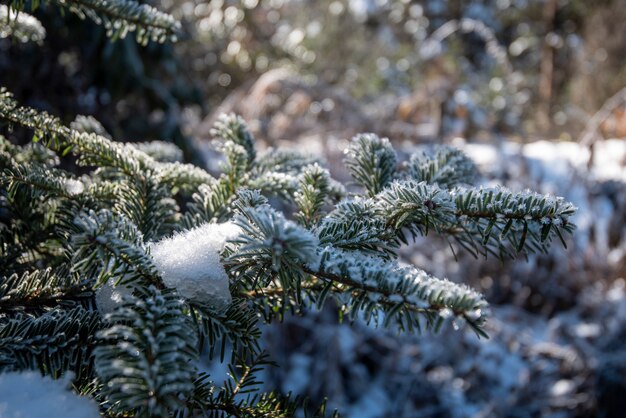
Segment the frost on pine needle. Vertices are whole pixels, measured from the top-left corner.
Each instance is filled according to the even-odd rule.
[[[236,215],[234,221],[244,232],[235,242],[239,245],[238,252],[256,256],[262,262],[270,262],[272,271],[277,272],[284,266],[292,267],[299,264],[309,263],[315,265],[319,259],[316,253],[318,238],[309,231],[292,221],[285,219],[284,215],[276,211],[268,205],[263,205],[255,208],[245,208]]]
[[[460,285],[445,279],[439,279],[429,275],[425,272],[412,266],[402,266],[396,261],[391,261],[362,253],[358,251],[346,251],[330,247],[326,247],[321,250],[321,261],[319,269],[324,274],[329,274],[337,280],[345,284],[352,283],[354,287],[367,290],[370,300],[379,301],[384,301],[391,304],[406,304],[418,309],[424,309],[437,312],[444,318],[455,316],[479,324],[485,322],[485,315],[488,305],[481,294],[464,285]]]
[[[132,288],[126,286],[121,284],[115,285],[113,280],[109,279],[107,282],[96,290],[95,295],[96,305],[99,312],[103,315],[110,313],[121,305],[124,297],[132,294]]]
[[[81,397],[74,393],[69,388],[72,378],[72,373],[66,373],[62,379],[54,380],[47,376],[41,376],[39,372],[32,371],[14,372],[0,374],[0,416],[4,418],[38,418],[42,417],[53,418],[88,418],[100,416],[97,404],[89,398]]]
[[[229,280],[220,258],[220,253],[227,242],[240,234],[241,229],[233,223],[228,222],[221,224],[208,223],[157,242],[151,246],[151,255],[165,285],[170,288],[175,288],[181,296],[196,301],[205,303],[217,310],[224,310],[231,302],[231,295],[229,291]]]
[[[476,176],[477,172],[475,164],[463,153],[459,150],[454,148],[444,146],[437,148],[433,154],[421,153],[414,153],[407,165],[407,173],[409,177],[419,182],[424,181],[430,184],[436,184],[444,188],[451,188],[459,184],[471,184]]]

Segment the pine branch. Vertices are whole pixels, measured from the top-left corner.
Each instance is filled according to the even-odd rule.
[[[80,181],[68,176],[66,172],[60,170],[29,164],[20,164],[13,161],[10,167],[0,173],[0,186],[6,189],[9,196],[14,196],[19,193],[25,193],[32,199],[60,197],[70,197],[83,192],[84,186]]]
[[[10,166],[15,163],[20,164],[33,164],[39,166],[44,166],[48,168],[53,168],[59,164],[60,160],[56,153],[39,143],[30,143],[24,146],[17,146],[8,141],[4,136],[0,135],[0,160],[3,168]]]
[[[137,226],[145,241],[153,241],[171,232],[176,224],[178,209],[176,202],[170,196],[169,190],[165,186],[161,185],[152,177],[141,177],[139,178],[131,178],[127,181],[121,182],[113,208],[116,213],[123,215]]]
[[[148,155],[158,162],[167,162],[174,163],[183,161],[183,152],[179,147],[172,143],[164,141],[152,141],[148,142],[130,143],[131,146]]]
[[[95,278],[97,287],[103,284],[113,277],[117,277],[119,283],[123,284],[135,282],[160,285],[160,276],[153,263],[143,246],[143,237],[134,224],[122,216],[116,216],[106,209],[98,212],[81,213],[74,221],[75,230],[71,236],[71,246],[72,270],[91,278]]]
[[[261,334],[257,325],[258,319],[256,313],[248,308],[244,300],[235,299],[225,312],[217,312],[207,306],[197,303],[190,303],[190,315],[197,327],[200,338],[200,351],[207,345],[209,349],[209,359],[213,359],[216,354],[220,354],[220,362],[224,361],[227,350],[226,343],[230,343],[231,357],[230,362],[232,363],[236,355],[256,354],[260,353],[259,341]]]
[[[395,174],[396,164],[396,154],[387,138],[380,139],[376,134],[361,134],[354,137],[349,147],[346,151],[345,163],[356,183],[365,188],[369,196],[373,196],[379,192],[393,180]]]
[[[187,205],[187,211],[183,217],[183,225],[187,230],[198,226],[204,223],[217,223],[226,221],[232,214],[231,205],[235,196],[231,193],[230,188],[224,185],[224,183],[218,181],[212,184],[199,186],[196,192],[192,194],[191,201]]]
[[[151,6],[144,4],[140,4],[132,0],[46,0],[54,3],[60,7],[65,8],[77,15],[82,19],[88,18],[96,23],[105,27],[108,36],[115,40],[123,38],[130,32],[136,32],[136,39],[140,44],[145,45],[151,40],[155,42],[163,43],[167,40],[175,41],[181,30],[181,24],[170,15],[159,11]],[[25,0],[11,0],[9,6],[15,10],[23,10],[26,4]],[[33,9],[37,8],[39,2],[33,2]]]
[[[328,196],[329,190],[330,175],[327,170],[321,168],[318,164],[306,167],[300,178],[299,185],[299,191],[295,194],[294,199],[299,211],[295,216],[305,227],[311,227],[319,221],[320,211],[325,201]]]
[[[481,328],[486,318],[487,304],[482,295],[466,286],[435,278],[414,267],[401,267],[395,262],[352,251],[345,251],[326,246],[321,251],[321,262],[319,268],[306,267],[306,272],[322,280],[337,283],[345,286],[343,291],[350,296],[350,300],[344,304],[344,310],[356,318],[356,312],[363,311],[368,322],[374,317],[379,318],[379,312],[384,313],[384,324],[389,326],[394,320],[402,331],[420,330],[422,326],[420,320],[420,316],[425,316],[427,320],[426,326],[437,329],[441,324],[442,319],[453,316],[464,319],[481,336],[486,336]]]
[[[472,184],[477,174],[477,170],[475,164],[463,153],[457,149],[449,147],[438,147],[433,156],[425,153],[412,155],[407,165],[407,176],[412,179],[418,182],[424,181],[429,184],[436,184],[443,188],[452,188],[460,184]]]
[[[132,413],[138,416],[167,416],[169,411],[181,409],[184,405],[184,401],[193,391],[195,374],[193,362],[197,359],[197,335],[191,321],[183,313],[185,308],[180,300],[174,293],[158,290],[151,286],[144,291],[140,298],[129,297],[124,301],[124,305],[107,316],[107,321],[113,325],[97,334],[101,342],[94,350],[96,371],[101,381],[106,382],[105,391],[112,410],[118,413]]]
[[[576,210],[572,204],[559,198],[533,193],[514,193],[503,188],[489,189],[467,189],[448,191],[433,185],[407,180],[394,182],[373,198],[364,200],[355,199],[341,204],[321,221],[321,225],[316,231],[322,242],[332,244],[336,242],[339,248],[377,251],[381,250],[391,254],[401,241],[406,242],[405,232],[415,235],[426,235],[431,231],[454,238],[461,245],[475,255],[491,253],[499,257],[512,257],[521,252],[545,252],[555,236],[565,245],[564,235],[573,232],[574,226],[569,220]]]
[[[95,118],[91,116],[77,115],[74,120],[70,124],[70,128],[76,131],[86,133],[92,133],[97,135],[102,136],[108,139],[112,139],[112,137],[106,130],[102,124]]]
[[[259,190],[264,193],[270,195],[278,196],[289,202],[293,200],[293,196],[298,189],[298,176],[289,173],[273,172],[266,172],[268,173],[263,173],[256,177],[251,178],[246,184],[247,187],[253,190]]]
[[[91,355],[94,344],[94,334],[100,327],[100,319],[97,313],[77,307],[71,310],[54,309],[38,317],[26,314],[18,314],[12,318],[0,317],[0,370],[23,370],[37,368],[43,373],[57,377],[67,370],[71,370],[80,378],[88,376],[91,368]]]
[[[224,143],[231,142],[244,148],[247,158],[247,165],[251,166],[256,158],[256,152],[254,144],[254,139],[245,122],[241,117],[231,113],[232,114],[222,114],[218,119],[210,131],[211,135]]]
[[[49,268],[20,274],[16,273],[7,277],[0,277],[0,312],[15,310],[43,311],[47,307],[54,307],[61,304],[70,305],[78,303],[84,306],[92,306],[92,299],[91,284],[87,281],[82,281],[78,278],[70,275],[64,275]]]
[[[263,205],[255,208],[244,208],[235,216],[234,221],[244,231],[239,237],[232,241],[231,255],[226,259],[226,264],[231,266],[231,273],[241,278],[252,288],[258,285],[263,287],[268,285],[274,278],[278,278],[283,288],[299,293],[303,264],[313,263],[317,260],[316,249],[318,241],[313,234],[291,221],[286,220],[284,216],[267,205]]]
[[[318,237],[321,245],[331,245],[337,248],[349,250],[358,250],[380,256],[394,256],[400,245],[396,230],[388,225],[388,220],[378,215],[378,210],[374,200],[356,198],[343,201],[336,205],[335,209],[323,218],[320,223],[314,231]]]
[[[64,126],[59,119],[44,112],[40,112],[27,107],[20,107],[6,89],[0,87],[0,119],[12,125],[17,125],[25,127],[34,131],[34,140],[42,140],[48,147],[65,152],[71,152],[79,157],[78,163],[85,166],[111,167],[119,170],[126,175],[136,177],[148,175],[153,175],[158,182],[166,184],[174,190],[190,191],[202,184],[212,183],[215,179],[204,170],[188,164],[174,163],[160,163],[131,145],[118,143],[93,133],[80,132]]]
[[[450,235],[471,252],[484,254],[491,253],[499,257],[513,256],[522,252],[545,252],[555,236],[566,246],[564,234],[573,233],[574,225],[568,220],[577,210],[572,204],[562,199],[530,192],[514,193],[504,188],[486,189],[464,189],[448,192],[437,187],[411,181],[401,181],[394,183],[377,197],[377,203],[380,214],[399,233],[405,228],[412,233],[427,234],[430,228],[441,234]]]
[[[299,174],[306,167],[316,163],[321,164],[321,162],[312,156],[306,155],[294,150],[288,150],[269,148],[261,155],[257,159],[253,169],[253,173],[255,177],[267,172],[290,174]]]
[[[244,180],[246,173],[248,170],[248,155],[246,150],[243,146],[231,141],[225,141],[227,142],[218,143],[217,149],[225,155],[226,161],[220,164],[223,174],[221,175],[219,180],[225,184],[231,194],[234,194]]]
[[[291,394],[285,395],[280,395],[275,392],[264,393],[260,395],[249,396],[244,399],[237,401],[228,398],[228,394],[224,391],[220,391],[215,396],[216,388],[206,374],[200,374],[194,383],[195,388],[187,402],[187,407],[176,414],[176,418],[182,418],[190,416],[204,416],[214,418],[241,417],[250,418],[287,418],[302,415],[307,418],[309,406],[306,399],[299,397],[292,398]],[[325,402],[317,408],[312,417],[323,418],[327,416]],[[335,411],[332,418],[338,418],[339,414]]]

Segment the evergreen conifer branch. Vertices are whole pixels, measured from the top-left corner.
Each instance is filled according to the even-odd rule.
[[[0,312],[6,312],[14,310],[42,311],[48,307],[54,307],[60,304],[68,305],[79,304],[85,307],[91,306],[92,294],[90,281],[81,281],[78,277],[48,268],[41,270],[37,270],[20,274],[15,273],[7,277],[0,277]]]
[[[223,173],[220,178],[232,196],[236,191],[244,180],[248,169],[248,155],[246,150],[243,146],[229,140],[218,144],[217,149],[224,154],[227,160],[219,165]]]
[[[234,114],[221,114],[210,132],[213,137],[220,141],[227,142],[231,142],[244,148],[247,158],[247,163],[250,167],[256,158],[256,152],[254,144],[254,139],[245,122],[241,117]]]
[[[153,241],[171,232],[174,228],[178,219],[178,207],[175,201],[170,196],[170,191],[164,186],[158,183],[154,177],[141,177],[139,178],[131,178],[127,181],[121,182],[117,192],[117,199],[114,204],[113,208],[116,213],[123,215],[135,225],[142,234],[144,241]]]
[[[156,140],[147,142],[131,143],[130,145],[150,156],[157,162],[181,163],[183,160],[183,153],[181,149],[174,144],[169,142]]]
[[[10,93],[5,88],[0,88],[0,119],[9,124],[22,126],[34,131],[34,140],[41,140],[52,149],[61,150],[65,153],[70,151],[75,155],[79,156],[79,164],[90,166],[110,167],[118,169],[128,176],[135,176],[153,175],[161,182],[176,190],[189,191],[193,190],[201,184],[211,183],[215,180],[210,174],[203,170],[190,164],[158,162],[148,155],[131,145],[118,143],[94,133],[79,132],[63,125],[58,118],[31,108],[19,106]]]
[[[96,23],[105,27],[108,36],[114,39],[123,38],[130,32],[136,32],[137,41],[145,46],[150,40],[162,43],[168,40],[175,41],[181,30],[181,25],[173,16],[159,11],[153,7],[145,4],[140,4],[133,0],[46,0],[67,9],[82,19],[88,18]],[[23,0],[11,0],[9,4],[10,8],[20,11],[24,9],[27,2]],[[35,10],[41,1],[31,3]]]
[[[303,265],[310,263],[315,264],[317,259],[316,250],[319,241],[312,233],[293,222],[286,220],[282,214],[274,210],[268,205],[262,205],[254,208],[243,208],[234,217],[235,224],[242,228],[242,234],[231,242],[235,247],[230,249],[231,253],[226,262],[231,268],[231,273],[245,281],[249,288],[269,286],[276,278],[286,292],[298,294],[303,274]]]
[[[260,353],[259,341],[261,334],[257,325],[258,319],[256,312],[249,308],[244,299],[235,299],[225,312],[217,312],[212,308],[194,301],[189,304],[190,315],[198,329],[198,334],[200,338],[200,352],[206,346],[209,351],[209,359],[213,359],[218,353],[222,363],[227,352],[227,343],[231,343],[231,356],[230,363],[234,362],[235,356]]]
[[[299,189],[294,197],[295,203],[299,210],[295,217],[306,227],[310,227],[314,225],[319,221],[320,215],[320,211],[328,196],[329,192],[330,174],[318,165],[315,164],[306,168],[300,177],[299,184]]]
[[[436,328],[441,325],[441,320],[451,316],[464,319],[480,336],[487,336],[481,328],[485,321],[488,306],[482,295],[466,286],[435,278],[414,267],[402,267],[395,261],[391,261],[354,251],[346,251],[324,246],[321,251],[321,262],[317,269],[307,267],[307,272],[322,280],[329,281],[342,285],[344,293],[349,296],[342,308],[354,318],[359,311],[363,311],[366,322],[373,319],[386,325],[396,323],[402,332],[422,329],[421,317],[425,316],[427,326]]]
[[[108,139],[112,139],[112,137],[106,130],[102,124],[95,118],[93,116],[77,115],[74,120],[70,124],[70,128],[76,131],[86,133],[91,133],[99,135],[104,137]]]
[[[132,413],[136,416],[167,416],[169,412],[184,409],[184,401],[192,392],[194,388],[195,371],[193,362],[198,358],[197,334],[189,318],[184,315],[184,307],[178,296],[168,291],[160,291],[151,286],[140,292],[141,297],[127,297],[123,305],[107,316],[107,321],[113,326],[98,333],[101,343],[94,350],[96,372],[102,382],[106,382],[104,388],[111,411],[119,413]]]
[[[187,408],[183,411],[179,411],[176,417],[181,418],[196,414],[213,418],[225,418],[229,417],[244,418],[287,418],[301,415],[305,417],[326,418],[327,414],[325,401],[318,407],[313,414],[309,415],[309,403],[307,399],[300,397],[293,397],[289,394],[285,396],[273,392],[250,395],[240,400],[233,400],[228,390],[217,391],[208,375],[201,373],[194,383],[195,387],[191,396],[187,400]],[[330,417],[338,418],[339,414],[335,411]]]
[[[464,154],[460,150],[453,148],[444,146],[436,149],[433,155],[416,153],[412,155],[407,165],[406,169],[408,177],[418,182],[424,181],[429,184],[436,184],[443,188],[449,189],[461,184],[472,184],[477,175],[477,170],[475,164]]]
[[[34,17],[24,12],[16,12],[12,10],[6,5],[0,5],[0,38],[12,38],[22,43],[33,42],[41,44],[45,38],[46,32],[40,22]]]
[[[358,250],[381,256],[394,256],[400,245],[396,230],[388,225],[387,219],[378,215],[374,200],[355,198],[345,200],[336,205],[335,209],[325,216],[314,230],[320,241],[320,245],[331,245],[337,248],[349,250]]]
[[[11,317],[4,316],[0,317],[0,371],[39,369],[42,373],[58,377],[69,369],[74,372],[77,378],[89,377],[90,372],[92,351],[95,344],[95,333],[101,326],[100,317],[96,312],[77,307],[71,310],[54,309],[39,316],[20,313]]]
[[[20,192],[19,188],[23,188],[26,193],[33,199],[43,198],[64,197],[70,197],[82,192],[84,187],[81,182],[68,176],[66,172],[33,164],[22,164],[14,162],[0,174],[0,185],[5,187],[10,197]]]
[[[254,190],[259,190],[266,194],[278,196],[287,201],[293,200],[294,193],[298,190],[298,177],[295,175],[277,172],[268,172],[251,179],[245,186]]]
[[[160,284],[160,276],[152,260],[143,247],[143,238],[141,233],[133,223],[123,216],[117,216],[106,210],[102,210],[98,212],[81,213],[74,219],[75,229],[71,236],[72,270],[96,279],[96,284],[101,285],[105,283],[112,277],[118,277],[121,284],[137,282],[147,284]]]
[[[232,115],[221,118],[213,132],[224,157],[221,175],[216,179],[203,170],[178,162],[177,149],[159,144],[119,144],[106,137],[106,132],[89,120],[66,127],[58,119],[32,109],[19,107],[5,90],[0,91],[0,120],[32,129],[42,145],[18,147],[0,139],[0,221],[8,226],[0,229],[0,259],[10,265],[0,277],[0,308],[8,315],[0,318],[0,325],[18,317],[27,325],[45,316],[50,308],[60,316],[77,305],[93,310],[95,300],[99,313],[92,312],[98,321],[86,337],[69,334],[68,338],[90,338],[90,348],[96,347],[97,380],[88,359],[79,356],[80,366],[64,362],[61,368],[43,363],[46,370],[72,370],[78,367],[94,384],[80,384],[112,414],[156,415],[287,416],[302,406],[300,401],[269,394],[258,395],[257,372],[266,363],[259,346],[259,317],[269,320],[313,306],[321,307],[329,298],[336,300],[340,315],[406,331],[437,330],[448,316],[456,326],[467,323],[480,337],[489,311],[483,296],[468,287],[434,278],[414,267],[403,266],[396,260],[398,248],[411,236],[435,232],[451,238],[475,254],[515,255],[520,252],[542,251],[574,228],[569,219],[576,208],[560,199],[529,193],[514,193],[504,189],[458,188],[475,168],[460,152],[444,148],[433,156],[413,157],[403,171],[396,171],[396,154],[389,142],[370,134],[356,136],[348,150],[347,166],[366,191],[334,204],[346,192],[314,159],[295,152],[272,151],[257,156],[252,137],[241,119]],[[210,358],[228,359],[234,381],[219,386],[195,370],[194,361],[206,346]],[[96,168],[78,179],[56,167],[60,158],[52,151],[74,153],[80,164]],[[22,346],[26,361],[0,351],[0,363],[15,368],[38,366],[35,355]],[[265,195],[278,195],[294,209],[295,222],[270,206]],[[182,213],[173,198],[180,191],[191,197]],[[98,342],[92,341],[106,312],[112,312]],[[17,324],[7,331],[6,338],[20,338]],[[161,238],[186,228],[169,239]],[[42,264],[53,267],[39,271]]]
[[[294,150],[269,148],[257,158],[253,168],[253,173],[255,176],[270,172],[296,175],[302,172],[303,168],[315,164],[321,164],[321,161],[311,156],[303,154]]]
[[[574,226],[569,220],[576,210],[572,204],[559,198],[527,192],[515,193],[503,188],[489,189],[462,189],[449,191],[424,182],[418,183],[412,180],[403,180],[394,182],[372,199],[354,199],[337,205],[336,209],[324,218],[316,231],[322,243],[336,243],[339,248],[366,250],[380,250],[392,254],[402,241],[406,242],[405,232],[415,235],[426,235],[431,231],[451,237],[474,255],[491,253],[499,257],[512,257],[521,252],[545,252],[555,236],[565,245],[564,235],[573,232]]]
[[[346,151],[345,163],[353,178],[357,183],[365,188],[370,197],[375,195],[379,192],[392,181],[396,173],[396,167],[397,159],[395,151],[387,138],[380,138],[374,134],[361,134],[354,137],[349,147]]]
[[[20,164],[30,163],[38,166],[41,165],[50,168],[57,166],[60,162],[60,160],[56,153],[50,150],[39,143],[30,143],[22,147],[14,145],[7,140],[4,136],[0,135],[0,157],[3,167],[9,167],[15,163]]]
[[[183,217],[183,225],[188,229],[201,225],[202,223],[225,222],[232,213],[231,204],[234,198],[234,196],[227,187],[223,187],[222,182],[215,182],[209,185],[205,184],[199,186],[196,192],[192,194],[191,200],[187,205],[187,211]]]

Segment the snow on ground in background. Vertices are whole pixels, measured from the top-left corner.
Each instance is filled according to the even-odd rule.
[[[79,396],[71,391],[69,387],[72,379],[71,374],[67,374],[62,378],[55,381],[49,377],[43,377],[37,372],[13,372],[0,374],[0,418],[87,418],[100,416],[97,404],[91,399]]]
[[[578,210],[571,220],[578,226],[574,238],[577,247],[583,252],[592,245],[598,254],[608,255],[612,249],[610,243],[611,222],[614,215],[619,216],[619,211],[625,209],[617,206],[625,202],[616,201],[612,194],[611,181],[617,193],[623,195],[626,190],[626,140],[611,139],[597,142],[594,147],[592,161],[589,165],[590,154],[589,149],[573,142],[539,141],[522,145],[508,142],[504,142],[500,147],[490,144],[459,144],[461,149],[476,162],[482,172],[488,175],[494,183],[506,182],[508,186],[514,190],[529,188],[545,193],[562,196],[576,205]],[[613,259],[623,256],[624,248],[619,248],[613,255]],[[619,247],[625,247],[626,243],[622,237]],[[502,180],[506,176],[510,180]]]

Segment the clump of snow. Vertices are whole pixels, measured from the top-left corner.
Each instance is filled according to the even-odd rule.
[[[91,399],[79,396],[68,389],[72,376],[67,374],[62,378],[56,381],[49,377],[41,376],[38,372],[31,371],[27,372],[15,372],[0,374],[0,417],[5,418],[87,418],[100,416],[97,404]]]
[[[151,254],[166,286],[177,290],[180,295],[186,298],[205,303],[217,310],[224,310],[231,302],[228,277],[220,259],[220,253],[228,240],[235,238],[242,231],[235,223],[228,222],[222,224],[208,223],[157,242],[151,246]]]
[[[67,193],[71,195],[76,195],[82,193],[84,190],[84,185],[80,180],[70,179],[66,179],[64,182],[64,186]]]
[[[0,27],[0,39],[12,37],[20,42],[25,43],[31,41],[41,44],[45,38],[46,32],[40,21],[34,17],[26,13],[19,13],[5,5],[0,5],[0,22],[4,22]]]
[[[95,295],[96,305],[99,312],[103,315],[113,312],[122,302],[124,297],[132,294],[132,289],[121,284],[116,286],[113,280],[110,280],[96,290]]]

